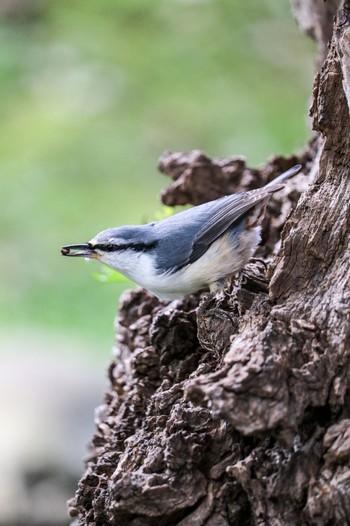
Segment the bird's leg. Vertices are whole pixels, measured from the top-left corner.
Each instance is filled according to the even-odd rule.
[[[220,305],[229,307],[224,289],[224,279],[219,283],[215,283],[210,286],[211,293],[206,296],[200,303],[197,310],[198,337],[201,347],[210,351],[220,364],[225,354],[229,347],[230,343],[230,336],[237,331],[237,321],[225,310]]]
[[[225,296],[224,289],[225,279],[223,278],[209,285],[209,289],[212,294],[216,296],[214,297],[219,300],[223,301]]]
[[[227,279],[223,278],[209,285],[210,292],[212,293],[215,298],[215,300],[219,303],[223,302],[225,298],[225,294],[224,287],[226,280]],[[217,307],[216,310],[216,315],[219,317],[224,318],[224,317],[229,319],[233,327],[236,327],[236,325],[230,314],[225,310],[220,308],[221,307]]]

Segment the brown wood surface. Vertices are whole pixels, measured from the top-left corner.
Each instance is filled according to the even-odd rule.
[[[260,171],[249,169],[241,158],[211,160],[200,152],[164,154],[159,168],[174,181],[161,195],[166,204],[200,203],[234,191],[257,187],[297,162],[303,163],[303,173],[290,180],[284,190],[272,197],[264,222],[263,243],[252,263],[218,295],[196,294],[168,305],[140,289],[124,293],[117,321],[116,358],[110,368],[111,386],[96,419],[97,427],[86,469],[70,507],[74,525],[163,526],[350,525],[350,137],[349,114],[350,88],[350,1],[292,0],[297,23],[318,42],[320,67],[315,79],[311,112],[315,135],[300,153],[290,158],[275,157]]]

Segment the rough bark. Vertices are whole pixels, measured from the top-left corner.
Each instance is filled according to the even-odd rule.
[[[350,305],[350,181],[349,177],[350,157],[349,109],[350,91],[350,2],[319,2],[315,0],[293,0],[298,23],[317,39],[321,58],[325,53],[332,26],[330,12],[337,17],[328,53],[315,80],[311,113],[316,136],[299,155],[286,159],[275,157],[260,171],[249,169],[241,158],[211,160],[199,151],[188,154],[164,154],[159,168],[173,178],[174,182],[161,196],[167,204],[199,203],[231,192],[259,185],[299,160],[312,181],[308,188],[305,176],[299,175],[271,200],[263,229],[263,241],[256,258],[219,295],[196,294],[168,305],[139,288],[123,295],[117,322],[116,358],[110,368],[111,387],[97,417],[97,426],[85,472],[69,508],[75,525],[158,526],[291,525],[350,525]]]

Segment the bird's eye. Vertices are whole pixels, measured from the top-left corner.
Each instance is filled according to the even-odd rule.
[[[118,246],[114,244],[110,244],[106,243],[107,244],[101,243],[97,243],[91,246],[91,248],[95,250],[100,250],[104,252],[111,252],[117,250]]]
[[[102,249],[107,252],[111,252],[116,250],[116,248],[117,248],[115,244],[106,244],[104,245],[103,245]]]

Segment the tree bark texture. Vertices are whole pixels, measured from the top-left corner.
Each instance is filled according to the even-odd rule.
[[[350,91],[350,1],[292,0],[299,25],[316,39],[323,64],[315,78],[311,111],[315,136],[300,154],[289,158],[274,157],[261,171],[249,169],[242,158],[211,160],[200,152],[164,154],[159,168],[174,180],[161,196],[165,204],[199,203],[236,191],[257,187],[297,162],[303,163],[303,174],[288,182],[285,190],[272,197],[263,226],[263,241],[254,260],[217,295],[195,294],[167,305],[140,288],[124,294],[117,320],[116,357],[110,368],[111,387],[96,418],[97,427],[86,469],[70,507],[75,526],[156,526],[350,525],[350,130],[349,113]]]

